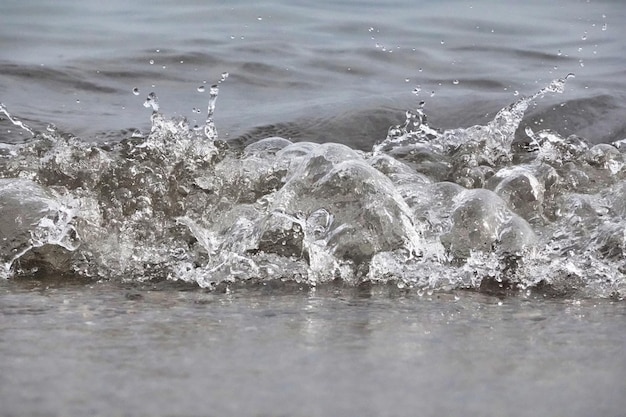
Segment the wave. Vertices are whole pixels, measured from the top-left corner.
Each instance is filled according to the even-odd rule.
[[[245,283],[286,282],[312,286],[337,280],[348,285],[391,284],[424,292],[466,289],[500,293],[537,292],[555,295],[623,298],[626,291],[625,172],[622,142],[593,145],[579,136],[563,137],[551,130],[516,132],[529,105],[542,96],[563,91],[567,77],[500,110],[488,124],[445,130],[430,127],[422,107],[407,112],[405,122],[390,128],[387,137],[367,152],[336,143],[295,142],[279,136],[261,138],[263,130],[231,142],[220,139],[212,119],[219,86],[212,86],[206,125],[192,126],[183,118],[168,119],[159,112],[158,98],[152,93],[144,104],[152,109],[150,134],[135,133],[115,142],[93,144],[59,131],[52,125],[40,132],[26,125],[1,105],[0,114],[33,136],[22,144],[0,144],[0,276],[7,279],[38,275],[76,275],[96,280],[167,280],[190,282],[206,288]]]

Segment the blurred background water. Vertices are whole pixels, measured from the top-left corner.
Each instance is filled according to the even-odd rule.
[[[0,100],[16,115],[41,131],[49,122],[88,141],[120,141],[134,128],[150,129],[149,113],[141,104],[151,91],[159,95],[162,112],[204,122],[209,87],[227,71],[230,77],[221,84],[215,120],[222,139],[278,134],[298,140],[333,141],[364,149],[386,136],[388,127],[405,119],[405,111],[423,100],[432,126],[459,127],[486,122],[505,105],[539,90],[553,79],[574,73],[563,95],[542,98],[528,114],[524,124],[582,136],[597,144],[625,138],[626,8],[620,0],[490,1],[282,1],[81,1],[3,0],[0,12]],[[623,302],[521,296],[502,299],[468,292],[421,295],[385,287],[366,290],[331,285],[315,291],[297,288],[234,289],[232,293],[209,292],[176,284],[133,284],[0,280],[0,415],[252,415],[347,416],[352,415],[619,416],[625,408],[626,333]],[[0,142],[24,141],[26,136],[5,120],[0,120]]]
[[[197,92],[198,87],[215,83],[225,71],[231,75],[221,90],[215,119],[223,138],[238,136],[258,126],[285,123],[295,125],[291,133],[302,138],[347,143],[369,149],[372,141],[383,139],[389,125],[403,119],[405,110],[425,99],[431,123],[439,127],[460,127],[482,122],[519,95],[531,94],[552,79],[575,73],[565,94],[552,103],[567,104],[553,109],[550,101],[528,119],[565,134],[580,133],[595,142],[623,139],[624,133],[625,34],[626,9],[620,1],[577,1],[573,0],[513,2],[469,1],[405,1],[383,2],[352,1],[292,2],[277,0],[260,3],[245,1],[214,2],[182,1],[92,1],[24,2],[5,0],[0,18],[0,99],[16,114],[44,125],[47,121],[88,138],[110,136],[122,129],[148,126],[148,117],[141,104],[150,91],[158,93],[164,113],[202,120],[209,94]],[[411,93],[418,85],[421,90],[418,99]]]

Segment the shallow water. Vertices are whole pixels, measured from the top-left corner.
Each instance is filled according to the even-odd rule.
[[[511,5],[482,1],[315,2],[242,1],[205,5],[194,1],[26,2],[4,0],[0,17],[0,276],[0,415],[486,415],[622,415],[624,408],[626,256],[626,161],[623,141],[626,137],[626,9],[620,1],[532,1]]]
[[[217,294],[187,288],[101,284],[84,286],[37,283],[1,283],[0,395],[3,415],[236,415],[345,416],[448,415],[521,416],[554,415],[583,416],[594,415],[621,416],[624,408],[626,358],[623,351],[626,326],[624,304],[601,301],[512,297],[503,299],[466,292],[421,297],[391,288],[353,289],[334,286],[311,290],[260,287]]]

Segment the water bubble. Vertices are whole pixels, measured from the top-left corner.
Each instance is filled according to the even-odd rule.
[[[156,62],[152,59],[150,59],[149,62],[150,65],[152,65]]]
[[[458,85],[459,84],[459,80],[455,79],[455,81],[454,79],[452,83],[455,85]]]
[[[410,80],[409,78],[405,78],[405,82],[407,83],[411,81]]]
[[[258,21],[262,21],[264,19],[260,16],[258,16],[257,19]]]
[[[587,32],[584,32],[584,33],[581,38],[583,41],[586,40],[587,40]]]
[[[160,49],[156,49],[155,51],[156,53],[160,53]]]
[[[418,71],[421,72],[424,70],[421,68],[419,68]]]
[[[76,99],[76,103],[79,104],[80,104],[80,99]]]
[[[601,30],[604,31],[606,31],[608,26],[607,27],[607,23],[604,23],[602,26]]]
[[[440,45],[445,45],[445,41],[443,40],[442,39],[440,43],[442,44]]]
[[[430,97],[434,97],[435,95],[435,91],[433,91],[435,90],[431,91]]]
[[[57,130],[57,126],[52,123],[51,123],[47,125],[46,130],[49,132],[56,132]]]
[[[412,91],[413,94],[417,96],[421,92],[421,88],[420,86],[416,86]]]
[[[221,75],[221,77],[218,83],[224,82],[229,76],[229,73],[227,72],[223,72]]]
[[[140,94],[140,92],[139,88],[135,87],[132,91],[135,96],[136,94],[136,96]]]
[[[557,56],[561,56],[562,55],[562,51],[560,50],[558,50],[557,55]]]
[[[514,96],[518,96],[519,95],[519,91],[517,90],[514,91]]]
[[[581,58],[579,61],[579,65],[582,67],[584,67],[584,62]]]
[[[197,86],[197,91],[201,93],[205,92],[205,87],[206,86],[202,85],[198,87]]]

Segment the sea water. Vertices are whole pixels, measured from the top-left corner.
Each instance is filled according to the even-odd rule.
[[[626,9],[617,1],[573,1],[509,3],[455,1],[374,3],[349,1],[309,4],[286,2],[198,4],[194,2],[57,2],[53,5],[5,1],[0,18],[0,307],[0,411],[7,415],[468,415],[620,415],[623,409],[625,256],[624,67]]]

